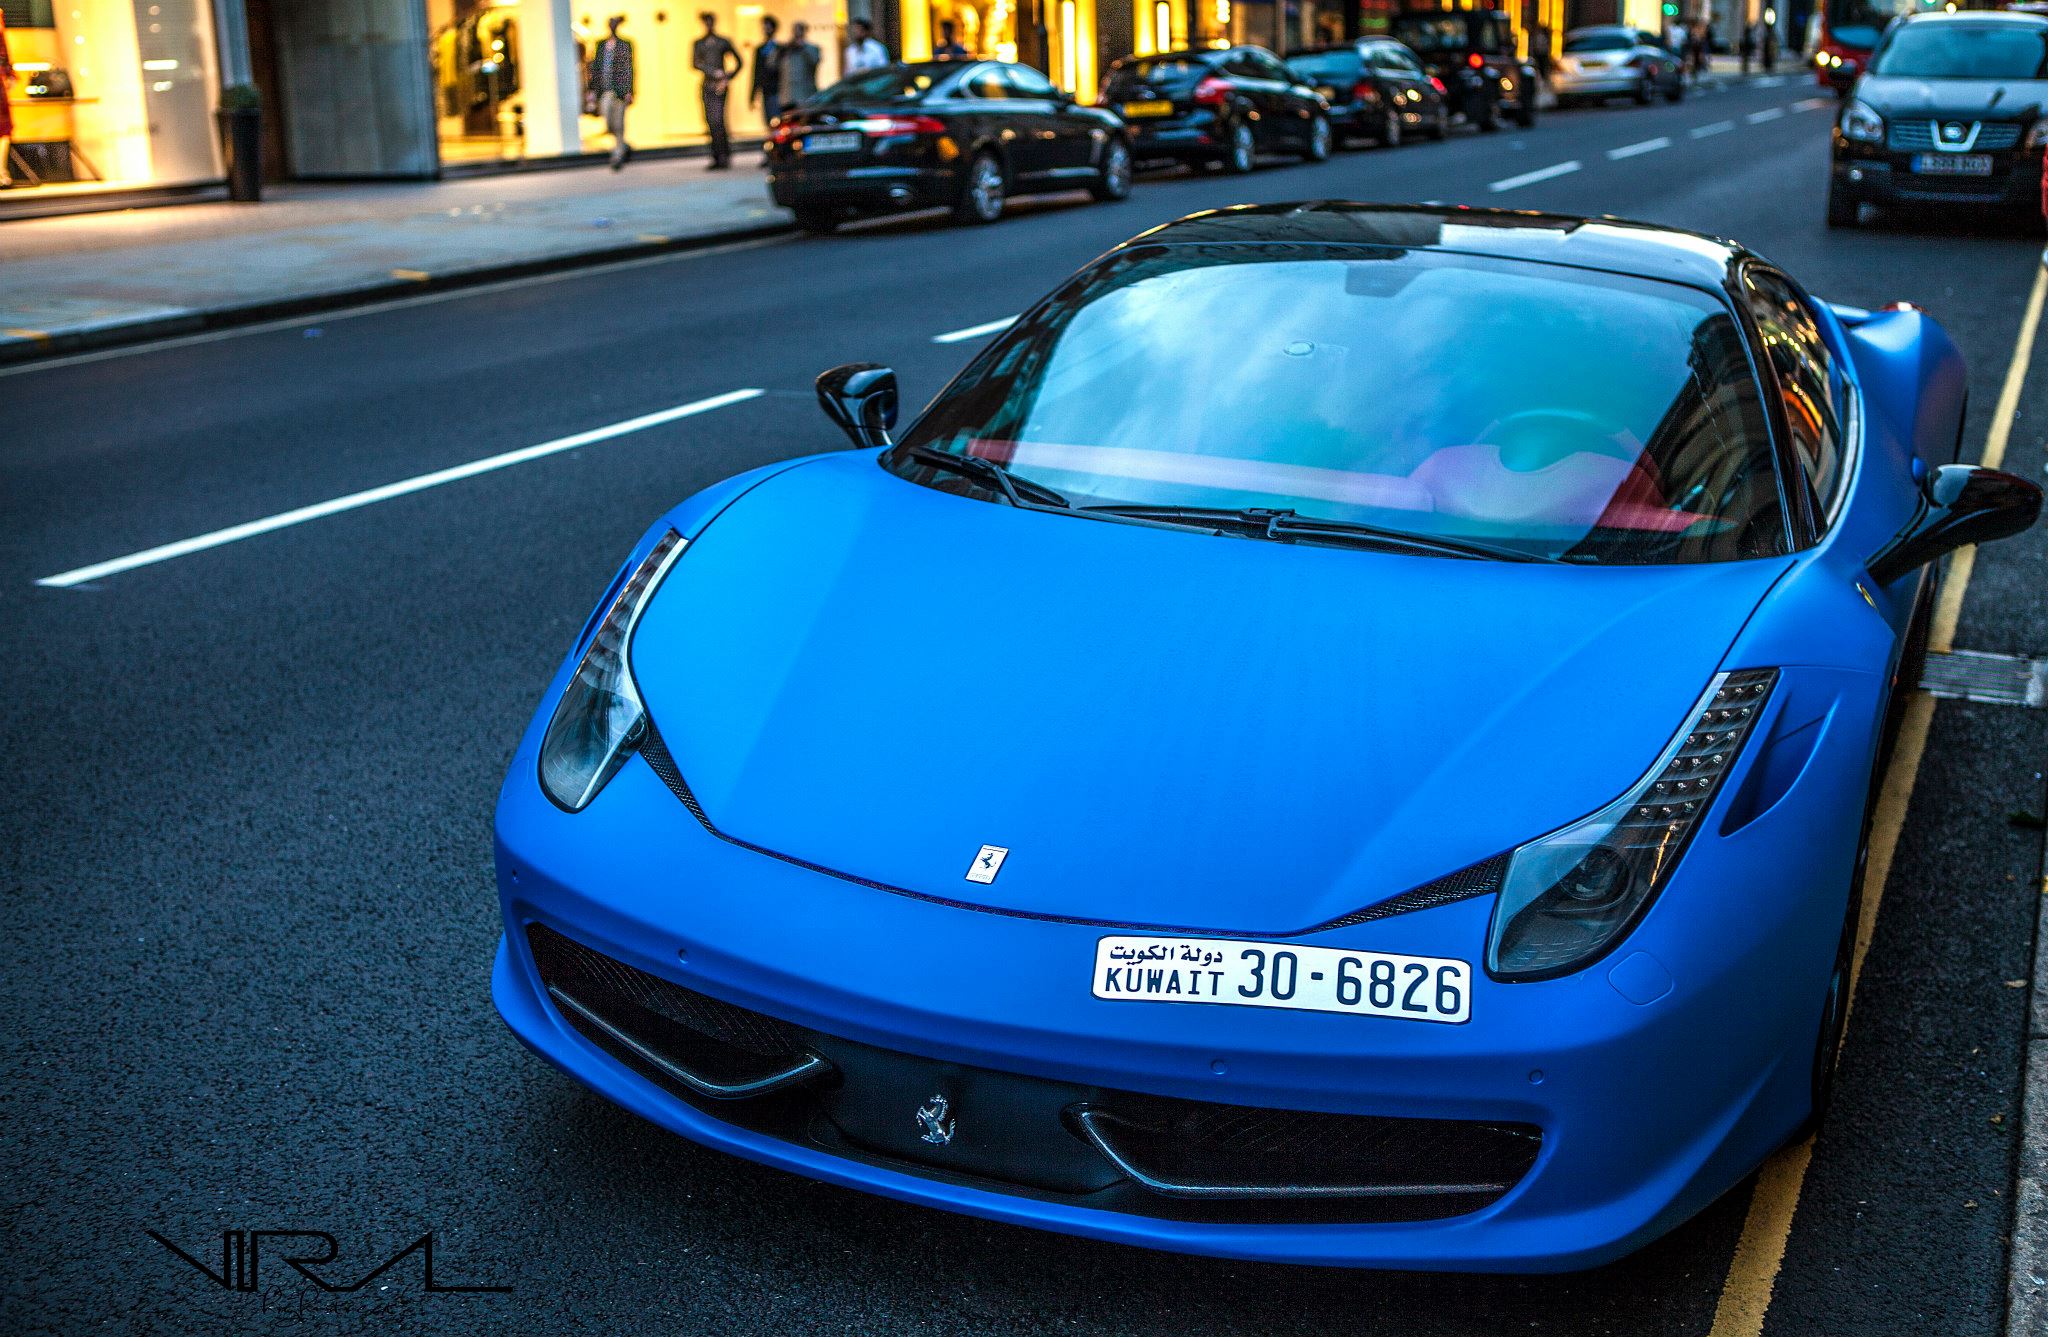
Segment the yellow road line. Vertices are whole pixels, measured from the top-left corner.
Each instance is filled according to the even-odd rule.
[[[396,268],[390,271],[393,278],[407,281],[422,282],[429,280],[430,276],[426,271],[406,268]]]
[[[1725,1284],[1718,1300],[1709,1337],[1760,1337],[1811,1159],[1812,1140],[1776,1152],[1761,1168]],[[1934,716],[1934,699],[1915,689],[1904,710],[1894,753],[1883,780],[1872,821],[1871,846],[1854,949],[1844,1026],[1852,1013],[1856,990]],[[1998,467],[2004,458],[2048,290],[2048,265],[2038,270],[2021,322],[2011,362],[1993,412],[1982,457],[1985,467]],[[1973,570],[1973,547],[1955,554],[1939,595],[1930,630],[1930,650],[1951,650],[1965,590]]]
[[[47,342],[50,337],[46,332],[30,329],[9,327],[0,330],[0,334],[8,337],[39,342]]]

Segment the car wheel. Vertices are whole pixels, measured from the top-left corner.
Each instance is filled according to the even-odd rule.
[[[1376,134],[1376,138],[1380,146],[1390,148],[1397,147],[1401,144],[1403,135],[1403,125],[1400,113],[1392,107],[1388,107],[1383,110],[1381,123]]]
[[[1633,92],[1633,99],[1638,106],[1647,105],[1652,101],[1653,89],[1651,77],[1646,73],[1639,80]]]
[[[985,224],[994,222],[1001,216],[1006,198],[1006,186],[1001,165],[992,153],[984,151],[974,155],[965,174],[960,197],[953,210],[954,220],[962,223]]]
[[[1326,117],[1319,113],[1312,119],[1307,141],[1302,156],[1304,161],[1319,162],[1327,160],[1331,153],[1332,135],[1330,123]]]
[[[797,227],[804,232],[823,235],[835,231],[841,220],[835,212],[815,206],[797,206],[793,210]]]
[[[1132,183],[1132,161],[1128,147],[1121,140],[1112,139],[1105,151],[1102,165],[1098,178],[1090,187],[1090,192],[1096,200],[1104,202],[1122,201],[1130,195]]]
[[[1436,141],[1442,141],[1447,137],[1449,128],[1449,114],[1448,109],[1444,104],[1439,104],[1428,131],[1429,138]]]
[[[1247,122],[1239,121],[1233,124],[1230,133],[1227,153],[1223,163],[1225,169],[1234,174],[1246,174],[1254,169],[1256,162],[1256,147],[1252,130]]]
[[[1472,119],[1481,133],[1492,133],[1499,130],[1500,124],[1498,101],[1496,97],[1488,95],[1481,98],[1481,102]]]
[[[1675,104],[1683,101],[1686,91],[1685,81],[1680,78],[1673,81],[1665,94],[1667,102]]]
[[[1848,228],[1857,226],[1860,221],[1860,204],[1838,181],[1831,178],[1827,194],[1826,223],[1829,228]]]
[[[1860,920],[1863,883],[1867,867],[1869,835],[1869,814],[1867,810],[1852,873],[1852,885],[1835,959],[1829,975],[1810,1073],[1811,1104],[1808,1115],[1797,1127],[1786,1145],[1796,1145],[1816,1135],[1823,1125],[1834,1094],[1836,1069],[1845,1028],[1852,978],[1855,943]]]
[[[1537,99],[1539,90],[1524,82],[1519,88],[1517,108],[1513,119],[1518,127],[1524,130],[1534,128],[1538,115]]]

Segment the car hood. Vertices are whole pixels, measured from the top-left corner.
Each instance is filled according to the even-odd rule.
[[[724,835],[861,880],[1000,910],[1126,924],[1283,934],[1338,918],[1564,825],[1622,794],[1657,758],[1785,562],[1625,568],[1482,562],[1279,544],[1062,517],[945,493],[896,478],[862,453],[822,459],[771,478],[720,515],[676,564],[641,619],[631,650],[633,671],[655,725],[709,822]],[[993,884],[965,877],[984,844],[1010,851]]]
[[[1856,96],[1882,116],[1907,116],[1987,118],[1999,120],[2027,120],[2037,114],[2048,96],[2048,82],[2021,80],[1940,79],[1866,76],[1857,87]]]

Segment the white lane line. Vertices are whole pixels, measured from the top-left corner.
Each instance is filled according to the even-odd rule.
[[[1689,133],[1690,138],[1699,139],[1730,131],[1735,128],[1733,121],[1724,120],[1693,128]]]
[[[1492,192],[1499,193],[1572,173],[1581,169],[1581,163],[1576,159],[1490,183],[1488,189]]]
[[[36,580],[37,586],[63,588],[178,558],[281,529],[643,430],[759,397],[765,391],[748,387],[594,429],[362,491]]]
[[[1669,137],[1661,136],[1607,151],[1606,157],[1611,160],[1621,160],[1671,147],[1672,142]]]
[[[1744,119],[1751,125],[1766,123],[1782,117],[1786,114],[1783,107],[1772,107],[1747,114]]]
[[[1751,86],[1756,88],[1767,89],[1781,86],[1787,81],[1785,76],[1772,75],[1753,80]]]
[[[1012,325],[1018,317],[1012,316],[934,336],[932,342],[942,344],[948,344],[976,339],[1002,331]]]
[[[1791,104],[1791,111],[1796,112],[1802,112],[1816,110],[1840,105],[1840,99],[1832,97],[1810,97]]]

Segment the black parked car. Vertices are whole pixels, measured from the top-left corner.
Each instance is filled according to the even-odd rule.
[[[1538,82],[1535,68],[1518,57],[1512,24],[1506,12],[1480,9],[1464,11],[1411,12],[1392,17],[1389,33],[1418,54],[1429,72],[1446,86],[1452,110],[1483,131],[1496,131],[1504,115],[1525,129],[1534,125],[1537,114]]]
[[[1425,71],[1417,54],[1399,42],[1384,37],[1367,37],[1343,44],[1306,49],[1288,55],[1288,64],[1304,82],[1312,85],[1329,105],[1332,122],[1340,141],[1367,138],[1383,145],[1398,145],[1406,132],[1415,131],[1440,140],[1446,132],[1450,111],[1443,82]]]
[[[1221,167],[1233,172],[1250,172],[1260,152],[1287,152],[1315,162],[1328,158],[1334,133],[1325,102],[1272,53],[1260,47],[1242,46],[1220,50],[1193,50],[1156,55],[1122,57],[1110,66],[1103,88],[1102,103],[1121,114],[1133,130],[1133,152],[1142,160],[1168,159]]]
[[[885,66],[840,81],[777,119],[768,147],[771,195],[776,203],[793,210],[801,228],[823,232],[852,217],[897,210],[947,206],[961,222],[993,222],[1010,194],[1086,188],[1100,201],[1123,200],[1131,187],[1132,153],[1128,130],[1115,113],[1082,105],[1030,67],[990,61],[937,61]]]
[[[1862,204],[1962,204],[2039,218],[2044,145],[2048,145],[2048,18],[2030,14],[1966,11],[1913,15],[1897,21],[1885,33],[1843,107],[1832,137],[1832,165],[1826,219],[1831,228],[1856,225]]]

